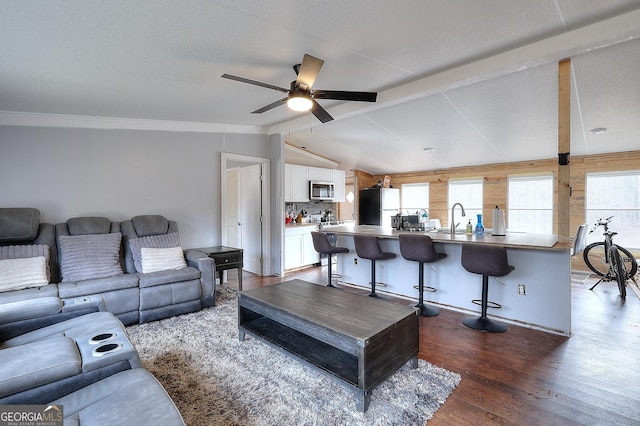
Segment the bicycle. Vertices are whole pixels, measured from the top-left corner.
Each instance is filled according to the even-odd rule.
[[[594,232],[601,225],[604,229],[604,241],[591,243],[584,249],[583,258],[587,266],[596,274],[602,278],[589,289],[592,290],[602,281],[617,281],[621,298],[626,298],[626,282],[630,279],[636,281],[634,277],[638,268],[637,262],[633,255],[627,249],[613,243],[613,237],[618,234],[609,230],[608,225],[613,217],[613,215],[605,219],[598,219],[590,233]]]

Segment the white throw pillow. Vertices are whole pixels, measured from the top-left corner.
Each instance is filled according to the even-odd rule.
[[[160,248],[155,248],[143,247],[141,250],[141,262],[142,272],[145,273],[170,270],[177,270],[186,267],[186,264],[182,247]]]
[[[0,260],[0,291],[8,291],[17,290],[34,287],[46,286],[49,282],[47,275],[47,262],[44,256],[39,256],[35,257]]]

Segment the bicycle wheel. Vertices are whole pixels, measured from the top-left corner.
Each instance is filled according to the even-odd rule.
[[[618,284],[620,295],[623,299],[626,298],[626,283],[629,271],[625,270],[625,266],[617,246],[613,245],[610,249],[610,259],[613,270],[616,275],[616,280]]]
[[[632,253],[623,247],[617,246],[619,252],[625,269],[628,273],[628,278],[633,278],[636,274],[638,269],[638,265],[636,260]]]
[[[609,266],[606,260],[605,251],[605,247],[604,242],[596,242],[589,245],[584,249],[583,254],[583,258],[588,268],[592,270],[596,274],[603,277],[609,272]]]

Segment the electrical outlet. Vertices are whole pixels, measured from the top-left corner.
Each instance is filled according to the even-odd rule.
[[[525,284],[518,284],[518,294],[521,295],[526,295],[526,288]]]
[[[355,258],[354,258],[353,262],[354,260],[354,265],[357,265],[358,264],[358,260],[359,259]]]

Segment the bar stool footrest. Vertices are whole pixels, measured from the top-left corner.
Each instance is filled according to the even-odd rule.
[[[499,309],[503,307],[499,304],[495,302],[489,301],[487,301],[487,308],[494,308]],[[477,305],[482,306],[482,300],[478,299],[475,299],[471,302]]]
[[[437,289],[433,287],[429,286],[424,286],[423,288],[423,292],[437,292]],[[419,290],[419,285],[414,285],[413,288],[417,290]]]

